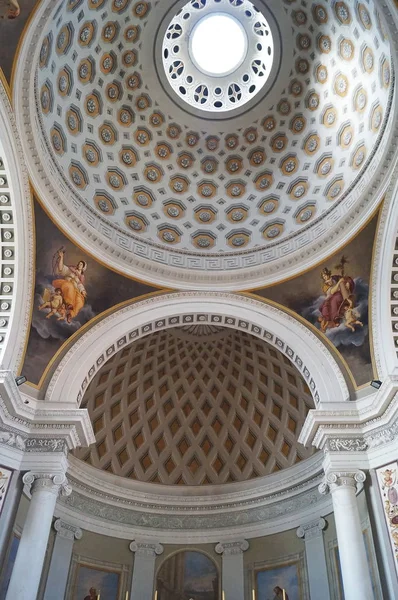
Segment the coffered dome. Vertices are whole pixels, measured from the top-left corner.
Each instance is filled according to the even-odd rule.
[[[166,330],[152,334],[120,351],[102,367],[91,383],[81,405],[88,408],[97,442],[89,449],[75,451],[75,455],[93,466],[115,474],[145,482],[188,485],[217,484],[246,480],[282,470],[312,455],[314,449],[298,445],[297,439],[308,411],[313,405],[311,394],[300,374],[286,357],[267,343],[241,331],[205,325]]]
[[[73,215],[70,226],[83,247],[101,246],[102,257],[127,273],[174,284],[204,285],[206,281],[221,287],[229,276],[238,288],[245,277],[245,288],[260,275],[265,282],[283,277],[296,261],[328,242],[339,243],[351,222],[351,211],[364,211],[363,194],[383,156],[382,135],[389,116],[392,87],[390,44],[373,1],[363,3],[356,0],[313,2],[304,7],[296,0],[253,4],[242,0],[193,0],[189,3],[161,1],[154,6],[145,1],[115,0],[70,0],[58,3],[41,34],[41,47],[36,66],[37,127],[50,162],[44,167],[59,195],[53,206],[55,218],[61,202]],[[203,16],[217,12],[237,18],[249,41],[244,57],[232,71],[217,76],[200,71],[190,49],[190,36]],[[218,112],[217,103],[229,109]],[[240,101],[247,92],[247,102]]]

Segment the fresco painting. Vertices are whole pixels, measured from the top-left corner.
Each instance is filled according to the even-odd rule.
[[[78,564],[77,569],[76,578],[71,597],[71,600],[97,600],[99,596],[102,600],[118,600],[119,596],[120,573],[100,569],[82,564]]]
[[[378,217],[374,217],[364,229],[347,246],[313,269],[293,279],[271,287],[256,291],[255,293],[285,306],[298,314],[309,322],[336,347],[347,363],[358,386],[368,383],[374,377],[370,351],[369,328],[369,289],[371,281],[371,262]]]
[[[165,561],[161,567],[157,576],[156,587],[158,600],[218,600],[219,596],[219,585],[217,568],[213,561],[203,553],[191,551],[184,551],[176,554]]]
[[[281,565],[256,571],[255,576],[255,596],[257,600],[301,600],[301,589],[299,575],[299,562],[295,562],[287,564]]]
[[[103,266],[72,243],[52,222],[37,203],[35,203],[36,231],[41,231],[36,240],[37,252],[35,297],[30,334],[23,371],[29,382],[38,384],[49,362],[67,339],[96,316],[122,302],[157,291],[154,287],[124,277]],[[337,348],[348,365],[358,386],[368,383],[374,376],[370,351],[368,311],[371,261],[377,222],[377,216],[346,247],[318,266],[295,278],[277,285],[258,290],[255,294],[278,303],[295,312],[308,321]]]
[[[67,339],[93,318],[116,304],[156,291],[154,287],[128,279],[104,267],[73,244],[51,221],[36,202],[35,209],[36,232],[41,232],[36,237],[37,252],[36,257],[36,273],[34,305],[32,315],[31,329],[23,371],[29,382],[38,384],[47,364]]]

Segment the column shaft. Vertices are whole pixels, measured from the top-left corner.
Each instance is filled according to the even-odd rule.
[[[72,555],[74,540],[82,538],[82,532],[80,528],[67,524],[59,519],[55,522],[54,527],[57,532],[51,559],[50,567],[47,579],[43,600],[52,600],[58,597],[63,598],[65,594],[70,565]]]
[[[65,480],[65,475],[59,475],[52,477],[48,476],[37,478],[30,474],[26,474],[23,479],[26,484],[33,484],[32,495],[17,554],[7,594],[6,600],[36,600],[47,546],[49,533],[53,516],[58,493]]]
[[[311,523],[307,523],[297,529],[297,537],[304,538],[310,591],[310,596],[311,600],[330,600],[330,594],[324,545],[323,530],[326,526],[326,521],[322,518]]]
[[[356,598],[363,600],[373,600],[373,590],[367,560],[365,544],[362,531],[356,496],[356,483],[365,481],[365,476],[361,471],[354,474],[329,473],[326,479],[331,489],[337,534],[338,545],[345,596],[347,599]]]

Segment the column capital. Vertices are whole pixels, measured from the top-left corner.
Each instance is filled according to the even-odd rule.
[[[332,493],[336,490],[342,488],[354,488],[357,492],[361,489],[366,479],[366,473],[360,470],[342,471],[333,471],[329,470],[325,475],[324,479],[318,487],[319,492],[324,495],[330,492]]]
[[[81,540],[83,533],[80,527],[75,526],[68,523],[58,518],[54,523],[54,528],[58,536],[65,539],[74,540]]]
[[[296,534],[299,538],[303,538],[305,541],[322,535],[322,531],[327,527],[327,521],[322,517],[318,519],[308,523],[303,524],[296,530]]]
[[[47,491],[56,495],[60,494],[64,496],[68,496],[71,494],[72,490],[64,473],[58,473],[54,474],[48,473],[36,473],[29,471],[23,475],[23,483],[30,488],[32,494],[38,491],[43,490]]]
[[[163,553],[164,549],[163,545],[159,543],[151,543],[136,541],[137,540],[130,542],[129,548],[136,556],[145,557],[155,558],[157,555],[161,555]]]
[[[241,554],[246,551],[249,547],[249,542],[246,540],[238,540],[240,541],[226,542],[222,542],[218,543],[215,547],[215,552],[218,554],[222,554],[225,556],[229,556],[234,555]]]

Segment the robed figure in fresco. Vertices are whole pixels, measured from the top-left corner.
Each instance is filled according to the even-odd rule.
[[[347,261],[343,255],[340,264],[336,266],[341,272],[341,274],[333,274],[328,268],[324,268],[321,272],[322,284],[322,290],[326,298],[319,308],[321,315],[319,318],[321,329],[324,333],[329,329],[337,327],[343,322],[345,326],[355,332],[355,325],[363,325],[358,319],[358,315],[355,311],[355,298],[354,294],[355,288],[355,281],[349,276],[345,275],[344,268]]]
[[[84,260],[80,260],[76,265],[66,265],[64,261],[65,250],[62,246],[56,253],[53,260],[53,275],[57,278],[52,280],[54,292],[46,288],[43,295],[43,302],[39,307],[40,310],[51,309],[46,318],[56,315],[59,320],[65,320],[69,323],[76,317],[85,304],[87,296],[85,285],[85,272],[87,268],[87,264]]]
[[[67,311],[67,321],[70,322],[79,312],[84,306],[87,295],[85,287],[85,278],[84,274],[87,268],[87,263],[81,259],[76,266],[69,265],[65,265],[64,260],[65,251],[62,247],[57,253],[55,258],[54,273],[60,276],[60,278],[53,280],[52,284],[55,289],[60,289]]]

